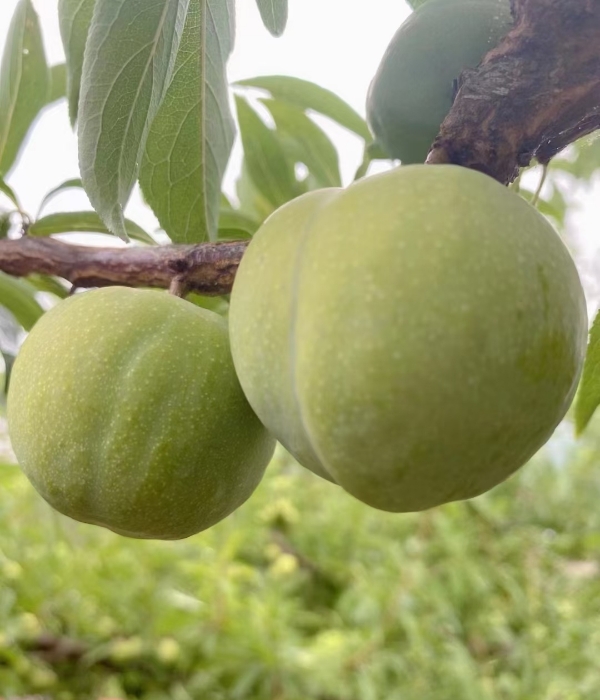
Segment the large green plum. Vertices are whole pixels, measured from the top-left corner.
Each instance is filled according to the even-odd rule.
[[[404,164],[423,163],[445,117],[452,105],[455,81],[464,69],[476,67],[485,55],[508,31],[512,22],[509,0],[454,0],[431,0],[412,13],[392,38],[370,87],[367,99],[367,119],[376,139],[391,157],[400,159]]]
[[[216,523],[242,504],[256,488],[276,445],[250,408],[239,385],[231,358],[226,321],[220,316],[164,292],[113,287],[75,295],[52,309],[36,324],[24,344],[15,363],[8,394],[8,418],[11,441],[21,467],[42,496],[59,511],[78,520],[104,526],[124,535],[141,538],[176,539],[190,536]]]
[[[277,210],[257,232],[241,262],[231,298],[230,333],[234,363],[247,398],[262,421],[301,464],[333,481],[367,504],[388,511],[415,511],[483,493],[516,471],[546,442],[572,402],[586,348],[587,316],[583,291],[572,258],[551,225],[523,199],[482,173],[455,166],[411,165],[361,180],[345,190],[329,189],[308,193]]]

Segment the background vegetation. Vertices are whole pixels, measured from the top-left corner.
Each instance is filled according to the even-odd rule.
[[[281,451],[252,499],[223,523],[188,540],[175,543],[134,541],[65,518],[50,510],[8,458],[0,469],[0,683],[4,695],[38,692],[60,700],[108,697],[153,700],[307,700],[425,700],[587,700],[600,694],[600,561],[600,472],[598,465],[600,434],[597,424],[580,443],[571,441],[569,426],[518,475],[484,497],[415,515],[390,515],[370,509],[296,465]]]

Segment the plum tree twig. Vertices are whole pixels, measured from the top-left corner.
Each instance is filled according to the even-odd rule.
[[[455,101],[426,160],[431,164],[453,163],[485,172],[505,184],[511,183],[533,158],[544,164],[575,140],[600,128],[600,0],[511,0],[515,21],[513,29],[484,59],[479,68],[462,74]],[[39,273],[61,277],[80,287],[119,285],[162,287],[180,293],[187,290],[212,295],[229,294],[247,242],[236,242],[120,248],[94,248],[70,245],[54,239],[35,239],[26,235],[17,240],[0,239],[0,270],[16,276]]]

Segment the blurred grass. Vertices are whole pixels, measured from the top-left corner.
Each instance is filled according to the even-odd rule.
[[[244,507],[212,530],[178,543],[133,541],[92,526],[81,525],[50,511],[14,465],[0,466],[0,694],[7,696],[36,692],[57,700],[89,700],[102,697],[154,700],[481,700],[578,700],[600,697],[600,439],[592,432],[574,448],[556,441],[513,479],[481,498],[414,515],[392,515],[372,510],[293,464],[280,452],[258,491]],[[565,466],[553,465],[560,451]]]

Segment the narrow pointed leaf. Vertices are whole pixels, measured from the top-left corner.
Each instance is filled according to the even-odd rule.
[[[250,178],[257,189],[275,209],[303,192],[295,178],[293,161],[288,160],[275,131],[269,128],[252,108],[244,98],[236,97],[236,104],[245,161]]]
[[[332,92],[311,82],[294,77],[273,75],[271,76],[261,76],[240,81],[235,85],[246,87],[252,87],[268,91],[275,98],[297,106],[304,110],[309,109],[328,117],[367,141],[371,141],[372,137],[365,120],[349,105],[343,100]]]
[[[49,214],[35,221],[28,229],[28,234],[32,236],[44,237],[56,234],[80,232],[85,233],[99,233],[110,234],[109,230],[97,214],[92,211],[80,211],[76,212],[65,212]],[[123,220],[125,229],[129,237],[150,244],[155,244],[154,239],[136,223],[127,219]]]
[[[305,165],[320,187],[341,187],[341,181],[338,154],[332,142],[319,126],[308,117],[300,108],[285,102],[272,100],[262,100],[275,121],[278,133],[286,139],[290,154],[296,162],[300,162]]]
[[[278,37],[282,35],[286,26],[288,15],[288,0],[256,0],[261,17],[265,26],[273,36]]]
[[[2,177],[0,177],[0,191],[8,197],[18,210],[21,210],[20,204],[17,197],[15,193],[9,185],[4,181]]]
[[[20,0],[17,6],[10,25],[0,68],[0,175],[6,175],[14,164],[23,145],[28,131],[41,110],[47,103],[50,90],[50,73],[46,61],[38,17],[30,0]]]
[[[69,104],[69,114],[72,126],[76,122],[77,116],[85,47],[94,9],[95,0],[59,0],[58,8],[60,31],[67,61],[67,92]]]
[[[96,0],[93,16],[84,53],[79,111],[79,156],[82,181],[92,204],[110,231],[127,240],[123,211],[135,182],[149,127],[159,108],[172,74],[190,0]]]
[[[66,97],[66,82],[67,78],[66,73],[66,64],[58,64],[50,67],[50,84],[47,104],[51,104]]]
[[[600,404],[600,313],[598,313],[592,326],[587,353],[584,365],[583,374],[575,404],[575,420],[577,433],[581,434],[585,429]]]
[[[83,184],[80,178],[72,178],[74,179],[69,179],[63,182],[59,185],[48,192],[43,199],[38,210],[38,219],[40,213],[50,200],[62,192],[66,190],[78,188],[83,188]]]
[[[174,242],[194,243],[216,238],[219,212],[221,182],[232,148],[235,128],[229,105],[225,65],[233,47],[235,9],[233,0],[191,0],[173,77],[160,109],[150,128],[140,174],[140,182],[145,199],[152,208],[164,230]]]
[[[44,311],[35,299],[35,295],[36,291],[35,287],[24,280],[10,276],[0,271],[0,304],[10,311],[25,330],[30,330],[38,319],[43,315]]]

